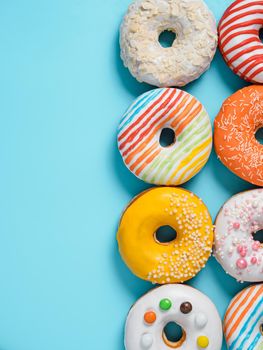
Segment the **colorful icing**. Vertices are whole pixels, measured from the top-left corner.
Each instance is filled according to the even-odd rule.
[[[124,115],[119,125],[118,134],[118,146],[124,162],[131,172],[139,178],[149,183],[168,185],[179,185],[189,180],[200,171],[207,161],[211,152],[212,142],[212,132],[210,120],[206,111],[200,102],[189,94],[181,90],[172,88],[165,88],[150,91],[140,96],[131,106]],[[160,145],[160,134],[164,128],[169,128],[173,130],[176,136],[176,142],[167,148]]]
[[[144,192],[134,199],[124,212],[120,221],[117,237],[120,253],[124,261],[134,274],[141,278],[158,284],[183,282],[195,276],[204,266],[211,253],[213,238],[213,227],[210,215],[206,207],[200,199],[192,193],[186,190],[180,188],[166,187],[157,187]],[[156,229],[166,225],[172,227],[177,233],[176,239],[168,243],[160,243],[155,238]]]
[[[258,142],[255,137],[255,132],[263,126],[263,86],[249,86],[238,91],[231,96],[224,102],[220,111],[214,122],[214,140],[215,150],[222,163],[238,176],[251,183],[259,186],[263,186],[263,145]],[[234,227],[238,230],[238,221]]]
[[[219,32],[219,48],[226,62],[231,69],[242,78],[248,81],[260,83],[263,83],[263,46],[259,36],[259,31],[262,27],[263,19],[263,2],[258,0],[236,0],[229,7],[224,14],[219,24],[218,30]]]
[[[229,350],[258,350],[262,349],[263,341],[263,337],[260,328],[263,322],[263,283],[246,288],[235,296],[229,305],[225,315],[224,324],[224,331],[227,344]]]
[[[244,281],[259,282],[263,281],[263,245],[258,241],[254,241],[253,234],[263,229],[263,189],[256,189],[237,194],[224,204],[216,219],[215,226],[215,248],[214,253],[217,259],[226,271],[238,280]],[[236,221],[239,224],[237,229]]]
[[[125,350],[143,350],[147,349],[154,350],[166,350],[170,348],[178,348],[186,350],[198,350],[202,349],[211,350],[221,350],[222,338],[222,327],[221,320],[214,305],[208,297],[197,290],[186,285],[174,284],[167,284],[150,291],[142,297],[132,306],[127,317],[125,329]],[[164,330],[168,323],[173,322],[182,328],[182,337],[176,341],[168,340]],[[144,313],[148,310],[156,310],[157,321],[149,327],[144,321]],[[172,306],[169,310],[163,312],[159,307],[159,302],[164,299],[170,299]],[[192,307],[191,314],[181,312],[180,306],[184,304],[186,299]]]

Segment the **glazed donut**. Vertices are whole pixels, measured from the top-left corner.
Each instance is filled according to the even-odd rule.
[[[229,350],[263,350],[263,283],[246,288],[235,296],[229,305],[225,315],[224,324],[224,333]]]
[[[238,176],[251,183],[259,186],[263,186],[263,145],[258,142],[255,137],[255,133],[263,126],[263,86],[256,85],[244,88],[238,91],[231,96],[224,102],[220,111],[214,122],[214,140],[215,150],[219,158],[223,163],[227,167]]]
[[[213,227],[210,215],[206,207],[198,197],[189,191],[180,188],[166,187],[158,187],[146,191],[142,193],[133,200],[126,209],[121,218],[118,230],[117,237],[120,253],[124,261],[134,274],[141,278],[158,284],[183,282],[193,277],[203,268],[211,253],[213,240]],[[156,236],[156,231],[163,226],[169,226],[175,230],[177,234],[176,238],[168,243],[161,243]]]
[[[253,234],[263,229],[263,189],[256,189],[237,194],[227,201],[221,209],[215,221],[215,256],[226,272],[238,280],[242,281],[259,282],[263,281],[263,246],[260,242],[253,239]]]
[[[210,299],[205,295],[199,291],[186,285],[175,285],[169,284],[154,289],[139,299],[132,307],[127,317],[125,329],[125,346],[126,350],[165,350],[170,349],[199,350],[203,349],[212,350],[220,350],[222,342],[222,324],[216,308]],[[169,341],[164,331],[164,327],[170,322],[177,323],[182,329],[182,338],[175,342]]]
[[[118,132],[118,147],[124,162],[131,172],[139,178],[149,183],[167,185],[178,185],[187,181],[200,171],[207,161],[211,152],[212,144],[212,129],[209,117],[206,111],[200,102],[189,94],[179,89],[169,88],[163,88],[150,91],[137,98],[124,115],[119,125]],[[160,137],[162,130],[167,128],[173,130],[176,138],[174,143],[168,147],[161,146],[160,141]]]
[[[218,30],[219,34],[219,47],[224,59],[230,68],[243,79],[252,82],[263,83],[263,45],[259,36],[259,31],[262,27],[263,23],[263,2],[258,0],[236,0],[229,7],[224,14],[219,24]]]
[[[216,51],[217,43],[217,30],[214,17],[202,0],[136,0],[130,6],[121,26],[120,35],[121,56],[125,66],[128,67],[131,73],[138,81],[143,82],[160,87],[175,86],[182,86],[196,79],[208,69]],[[161,33],[166,30],[176,33],[176,38],[171,47],[167,48],[162,47],[158,40]]]

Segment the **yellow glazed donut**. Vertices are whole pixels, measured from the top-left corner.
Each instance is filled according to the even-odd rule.
[[[133,199],[124,212],[120,221],[117,237],[120,253],[124,261],[134,274],[141,278],[158,284],[183,282],[193,277],[203,268],[211,253],[213,240],[213,227],[210,215],[206,207],[199,197],[188,191],[181,188],[167,187],[158,187],[146,191]],[[156,235],[156,231],[162,226],[169,226],[175,230],[177,234],[175,239],[168,243],[162,243],[157,240]]]

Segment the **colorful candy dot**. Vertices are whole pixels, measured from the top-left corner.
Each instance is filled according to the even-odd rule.
[[[238,222],[234,222],[233,226],[235,230],[236,229],[239,229],[240,227],[240,223]]]
[[[257,262],[257,258],[255,256],[251,258],[251,262],[254,266]]]
[[[209,344],[209,340],[208,337],[204,336],[199,336],[197,339],[197,345],[201,348],[207,348]]]
[[[184,314],[187,314],[191,312],[192,310],[192,304],[189,302],[186,302],[182,303],[180,307],[180,311]]]
[[[155,312],[151,311],[149,311],[145,313],[144,316],[144,321],[149,324],[153,324],[156,320],[156,316]]]
[[[146,333],[142,335],[141,339],[141,343],[143,348],[148,349],[150,348],[153,342],[153,339],[151,334],[147,333]]]
[[[236,265],[239,269],[245,269],[247,266],[247,261],[243,258],[241,258],[237,260]]]
[[[166,311],[170,309],[172,305],[172,303],[169,299],[165,298],[166,299],[162,299],[159,304],[160,309],[164,311]]]
[[[207,319],[206,315],[202,314],[204,313],[200,313],[196,315],[195,318],[195,323],[197,327],[198,328],[202,328],[206,326],[208,320]]]

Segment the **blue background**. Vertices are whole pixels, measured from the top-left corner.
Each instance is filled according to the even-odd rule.
[[[134,81],[119,59],[118,30],[121,19],[129,4],[128,0],[93,1],[89,0],[8,0],[0,3],[0,223],[0,350],[80,350],[85,349],[106,350],[123,350],[123,329],[126,315],[132,303],[152,286],[132,275],[120,259],[115,238],[119,216],[129,200],[148,186],[132,176],[122,163],[116,144],[116,131],[118,123],[125,110],[137,96],[152,87]],[[214,218],[221,205],[232,195],[252,187],[231,173],[212,155],[206,167],[185,186],[203,198]],[[197,81],[187,86],[186,90],[201,100],[213,120],[225,98],[246,84],[229,71],[218,52],[210,70]],[[244,286],[225,274],[212,257],[207,267],[190,283],[211,297],[222,316],[232,297]],[[209,0],[208,4],[218,21],[231,0]]]

